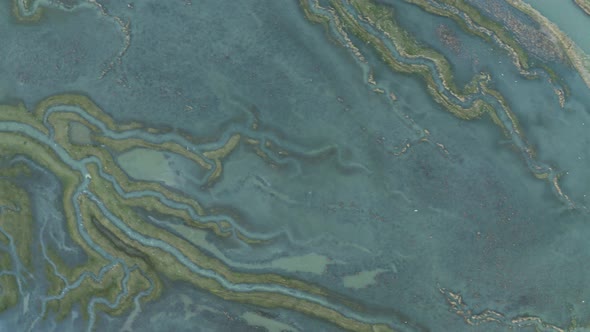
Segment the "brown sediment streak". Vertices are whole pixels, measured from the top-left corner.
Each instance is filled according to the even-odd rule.
[[[488,309],[485,309],[477,313],[470,307],[465,302],[460,294],[444,288],[440,288],[439,291],[444,296],[452,311],[463,318],[468,325],[477,326],[483,324],[492,322],[509,329],[532,328],[536,330],[559,332],[565,332],[567,330],[554,325],[543,321],[540,317],[527,315],[521,315],[510,318],[500,312]],[[571,325],[575,325],[573,321]],[[567,331],[571,330],[569,327]]]
[[[364,30],[351,14],[337,1],[332,1],[333,6],[341,19],[340,24],[348,29],[362,40],[368,43],[375,49],[385,62],[389,66],[395,71],[410,74],[415,73],[423,77],[427,84],[427,89],[434,99],[452,113],[463,118],[473,118],[481,116],[482,112],[483,100],[475,100],[471,107],[464,108],[450,101],[446,95],[438,91],[430,70],[426,65],[401,63],[394,58],[382,40]],[[366,1],[362,1],[362,7],[359,1],[351,2],[355,7],[360,9],[361,18],[378,29],[392,41],[401,55],[410,58],[422,58],[432,60],[438,70],[434,74],[440,77],[446,91],[459,100],[464,101],[466,97],[457,89],[452,80],[452,76],[449,63],[441,55],[431,50],[420,47],[413,42],[407,33],[396,25],[389,12],[380,13],[379,20],[372,20],[368,11],[379,11],[378,6]],[[476,82],[480,76],[476,76],[472,82],[465,87],[471,89],[477,86]]]
[[[204,152],[203,155],[207,158],[215,161],[215,167],[213,172],[207,180],[207,185],[211,185],[218,179],[221,174],[222,170],[222,164],[221,160],[231,153],[237,146],[240,141],[241,137],[239,134],[236,134],[231,137],[224,146],[216,150]]]
[[[332,19],[335,23],[335,27],[340,34],[344,41],[344,45],[349,48],[354,55],[360,62],[365,63],[367,62],[365,58],[357,47],[351,40],[347,32],[343,29],[342,24],[339,18],[336,14],[333,8],[327,8],[323,7],[319,4],[318,0],[312,0],[316,8],[325,10],[329,11],[332,15]],[[310,11],[305,11],[307,15]],[[330,19],[328,17],[327,21],[328,23]],[[301,0],[302,2],[307,0]],[[316,15],[320,17],[322,16]]]
[[[554,36],[557,43],[566,53],[572,65],[578,72],[586,84],[590,89],[590,57],[585,53],[563,32],[553,23],[531,6],[520,0],[506,0],[510,5],[529,16],[539,24],[544,27]]]
[[[590,15],[590,1],[588,0],[574,0],[578,7],[588,15]]]
[[[122,58],[124,57],[131,45],[131,22],[129,21],[125,22],[121,17],[110,14],[102,4],[96,0],[88,0],[89,3],[96,7],[103,16],[112,18],[119,27],[123,35],[123,46],[116,56],[99,75],[99,79],[104,78],[110,71],[114,69],[115,65],[122,65]],[[39,3],[34,11],[30,13],[29,12],[35,0],[12,0],[12,9],[13,15],[19,23],[33,23],[39,21],[43,15],[44,9]],[[127,87],[126,81],[118,80],[117,82]],[[20,9],[21,5],[24,10],[24,12]]]
[[[34,0],[12,0],[12,11],[13,15],[19,23],[31,23],[36,22],[40,20],[43,14],[43,9],[41,6],[37,6],[34,12],[28,13],[30,9],[31,5]],[[24,12],[22,12],[20,6],[22,5]],[[21,3],[21,5],[18,4]]]
[[[490,79],[487,75],[476,75],[469,84],[465,85],[465,91],[461,92],[455,85],[452,79],[452,74],[449,63],[444,57],[432,50],[419,46],[411,38],[408,33],[397,25],[389,9],[385,10],[367,0],[351,0],[351,4],[356,8],[359,13],[360,18],[380,31],[394,44],[400,55],[409,58],[423,58],[433,61],[437,69],[435,75],[439,76],[446,91],[462,102],[466,100],[464,92],[477,92],[480,86],[479,81]],[[345,27],[363,41],[371,45],[391,69],[397,72],[420,75],[424,79],[428,91],[436,101],[456,116],[465,119],[471,119],[479,117],[490,109],[482,99],[476,99],[470,107],[464,108],[454,103],[444,94],[439,92],[429,69],[426,65],[418,64],[408,64],[397,61],[382,40],[363,29],[339,1],[331,1],[341,20],[336,23]],[[304,7],[309,5],[302,1]],[[305,13],[312,12],[308,8]]]
[[[33,237],[32,228],[33,217],[32,212],[32,208],[29,196],[26,191],[16,185],[16,181],[10,180],[25,173],[27,169],[23,169],[18,166],[13,166],[8,168],[0,170],[0,207],[0,226],[4,232],[12,235],[12,240],[15,244],[26,243]],[[22,247],[23,250],[17,252],[18,257],[26,269],[30,269],[32,260],[32,246]],[[11,265],[10,264],[0,265],[3,269]],[[0,154],[4,153],[1,147],[0,149]],[[4,234],[0,233],[0,237],[4,238]]]
[[[562,109],[565,107],[565,92],[560,88],[554,88],[554,92],[558,98],[559,104]]]
[[[529,79],[538,78],[537,74],[529,70],[529,57],[526,52],[517,40],[511,36],[510,32],[500,24],[483,15],[473,6],[462,0],[444,0],[438,1],[445,5],[444,9],[433,5],[429,1],[423,0],[403,0],[415,5],[432,14],[453,19],[462,29],[469,33],[479,37],[487,41],[493,41],[500,47],[508,52],[520,74]],[[568,95],[567,88],[552,69],[542,64],[540,66],[549,76],[549,82],[554,86],[553,90],[558,98],[561,107],[563,108],[565,104],[565,100]],[[555,85],[563,85],[562,88]]]
[[[559,177],[557,176],[555,176],[552,181],[552,184],[555,190],[558,194],[561,197],[565,200],[573,204],[568,196],[562,191],[560,186],[559,183]]]
[[[87,1],[97,7],[103,16],[110,17],[118,24],[124,36],[124,43],[123,47],[119,52],[114,60],[110,62],[104,70],[100,73],[99,79],[104,78],[115,66],[115,64],[121,65],[123,56],[126,54],[131,44],[131,25],[130,21],[124,22],[120,17],[116,16],[110,14],[102,4],[95,0],[89,0]],[[124,81],[123,83],[125,86],[126,84]]]
[[[461,90],[455,85],[451,68],[446,58],[437,52],[418,44],[409,33],[397,24],[393,16],[393,10],[389,7],[377,4],[369,0],[346,0],[355,10],[347,9],[343,1],[333,0],[329,2],[333,8],[330,12],[340,19],[334,23],[343,26],[340,30],[349,32],[376,51],[386,65],[396,72],[420,76],[426,84],[427,91],[435,101],[455,116],[467,120],[478,118],[487,113],[496,125],[501,128],[506,136],[520,141],[518,145],[527,158],[533,161],[535,157],[533,149],[528,146],[523,132],[516,116],[512,111],[504,97],[499,92],[488,87],[491,78],[488,73],[479,73]],[[461,10],[469,11],[467,31],[477,30],[481,35],[496,38],[500,42],[510,46],[509,50],[515,55],[515,62],[523,74],[531,76],[525,69],[528,58],[522,49],[499,24],[486,18],[462,0],[449,1],[454,5],[461,6]],[[422,64],[406,63],[397,59],[392,53],[383,39],[390,41],[402,58],[415,59],[421,58],[432,61],[435,65],[434,74],[428,66]],[[564,202],[573,207],[572,201],[555,185],[555,180],[550,178],[551,186],[555,188],[556,195]],[[443,91],[462,102],[471,99],[470,104],[463,106],[441,91],[432,75],[440,77]],[[406,142],[389,153],[396,155],[404,154],[414,142]],[[540,174],[534,163],[528,167],[537,178],[548,179],[549,174]],[[300,1],[307,15],[315,15],[310,4],[305,1]],[[559,99],[560,106],[565,105],[565,92],[559,89],[555,91]],[[358,21],[361,21],[380,32],[385,38],[376,36]],[[492,29],[493,33],[489,31],[479,30],[469,17],[478,23]],[[496,101],[500,105],[497,110],[479,94]],[[552,84],[558,79],[548,67],[547,72]],[[448,16],[452,14],[428,7],[439,15]],[[409,0],[407,1],[425,6],[426,2],[419,0]],[[369,85],[374,81],[370,73],[367,80]],[[453,13],[455,19],[464,22],[457,13]],[[445,153],[449,152],[437,145]],[[331,19],[326,16],[324,22]],[[425,137],[421,141],[429,139]]]
[[[437,68],[436,72],[441,80],[444,87],[449,93],[459,100],[465,102],[465,97],[458,93],[458,89],[451,80],[452,74],[450,70],[450,65],[446,59],[438,54],[428,49],[422,48],[415,44],[406,48],[398,38],[400,37],[408,43],[412,43],[409,38],[405,36],[406,32],[391,24],[393,17],[380,17],[378,21],[374,21],[368,16],[359,16],[359,19],[366,21],[385,35],[389,40],[393,42],[401,56],[410,59],[422,58],[432,60]],[[360,2],[356,7],[361,14],[367,15],[369,13],[361,11],[364,7],[360,6]],[[340,11],[344,15],[351,15],[345,11]],[[348,16],[353,20],[352,16]],[[357,5],[357,2],[352,3]]]
[[[533,75],[527,71],[529,66],[529,60],[526,53],[514,39],[510,36],[508,31],[498,23],[491,20],[482,15],[471,5],[461,0],[443,0],[442,2],[454,10],[435,7],[431,5],[426,0],[403,0],[420,7],[429,13],[453,19],[464,30],[485,40],[493,39],[498,45],[507,51],[521,74],[528,76]],[[466,14],[464,17],[459,14],[459,10]]]
[[[129,196],[118,194],[116,183],[125,193],[145,191],[157,192],[170,201],[187,206],[199,216],[208,216],[209,211],[194,199],[156,182],[132,180],[116,162],[116,153],[140,147],[176,153],[194,161],[198,166],[211,171],[208,181],[210,186],[221,176],[225,159],[242,141],[258,147],[264,142],[235,133],[215,148],[198,152],[198,146],[189,149],[167,139],[156,144],[137,137],[118,140],[108,136],[102,126],[115,133],[140,132],[158,135],[158,130],[144,127],[138,123],[118,124],[88,98],[80,95],[64,94],[50,97],[41,101],[31,113],[21,104],[14,106],[0,106],[0,123],[18,123],[14,130],[0,132],[0,149],[3,159],[24,156],[55,175],[62,184],[62,204],[67,231],[88,257],[87,262],[72,268],[65,264],[61,258],[48,248],[47,254],[68,283],[72,283],[88,271],[96,275],[111,262],[99,252],[99,248],[122,261],[110,267],[100,282],[86,277],[79,288],[65,291],[64,298],[47,301],[47,308],[63,319],[77,303],[86,306],[92,297],[101,297],[113,302],[119,293],[126,272],[128,294],[121,297],[120,305],[114,308],[99,306],[95,308],[113,314],[120,314],[133,307],[134,297],[152,286],[152,291],[143,300],[155,299],[162,291],[161,276],[190,283],[225,299],[266,307],[276,307],[290,309],[319,318],[351,331],[392,331],[389,326],[349,317],[346,313],[355,313],[361,318],[367,309],[353,301],[329,290],[304,281],[269,273],[260,274],[236,272],[225,262],[210,255],[196,244],[162,226],[148,222],[140,211],[182,220],[185,226],[204,229],[219,237],[227,237],[233,233],[222,229],[232,226],[226,219],[215,222],[196,221],[186,208],[175,207],[152,195]],[[27,250],[28,241],[21,239],[31,231],[30,208],[26,195],[0,180],[1,188],[12,188],[12,199],[23,209],[18,229],[4,223],[4,214],[0,215],[0,226],[14,234],[22,262],[28,264],[32,253]],[[230,285],[270,285],[269,291],[245,291],[228,286],[216,279],[193,271],[180,259],[167,251],[131,238],[126,232],[132,232],[146,238],[169,244],[191,263],[206,271],[210,271]],[[72,122],[85,127],[90,134],[91,143],[78,144],[71,139],[69,128]],[[54,274],[54,268],[47,265],[50,295],[58,295],[64,292],[65,282]],[[85,171],[61,158],[64,153],[75,162],[81,163],[91,156],[101,162],[84,162]],[[271,152],[284,156],[294,154],[273,144],[265,144]],[[247,243],[263,243],[237,230],[237,238]],[[14,288],[15,278],[5,276],[0,279],[0,286]],[[27,172],[23,165],[0,169],[0,173]],[[5,309],[15,304],[14,298],[5,297],[0,303],[0,307]],[[84,180],[88,182],[86,189],[78,197],[74,195]],[[124,232],[110,218],[121,220],[128,229]],[[93,243],[88,243],[78,227],[83,228]],[[115,181],[102,177],[100,171],[110,175]],[[0,190],[0,203],[4,204],[4,193]],[[77,110],[56,107],[65,105],[72,106]],[[110,213],[103,213],[97,202]],[[277,291],[285,288],[296,293]],[[189,142],[198,140],[189,137]],[[131,267],[125,272],[124,266]]]

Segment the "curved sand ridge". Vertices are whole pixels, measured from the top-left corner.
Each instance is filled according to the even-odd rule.
[[[387,65],[395,72],[416,75],[424,81],[428,92],[436,102],[458,118],[469,120],[477,119],[487,114],[510,140],[519,151],[531,173],[536,177],[547,181],[555,195],[569,208],[575,208],[575,203],[561,190],[558,179],[561,173],[536,159],[534,151],[529,145],[515,115],[502,95],[487,85],[491,79],[490,74],[483,72],[474,76],[462,89],[455,84],[450,63],[442,54],[421,45],[406,31],[397,24],[392,8],[368,0],[330,1],[328,7],[321,6],[317,0],[301,0],[300,3],[306,16],[310,21],[323,24],[336,36],[335,40],[351,51],[359,63],[367,63],[362,54],[362,47],[369,47],[376,52]],[[508,47],[509,52],[514,53],[515,63],[523,76],[532,77],[545,76],[553,82],[553,74],[538,70],[534,71],[528,70],[526,56],[514,41],[504,40],[501,45]],[[364,45],[356,45],[350,40],[349,35],[355,35]],[[497,27],[490,30],[500,33]],[[368,83],[373,84],[370,76]]]
[[[588,87],[590,88],[590,56],[583,51],[563,32],[554,24],[531,6],[519,0],[507,0],[507,2],[515,8],[528,15],[538,23],[549,31],[555,38],[560,47],[565,51],[571,63],[578,72]]]
[[[580,8],[582,10],[588,15],[590,15],[590,1],[588,0],[574,0],[575,2]]]
[[[59,317],[65,317],[76,303],[82,304],[91,329],[96,318],[96,309],[117,315],[131,309],[137,302],[155,299],[162,291],[161,275],[173,280],[185,281],[227,300],[249,303],[265,307],[278,307],[291,309],[329,321],[343,328],[356,331],[391,331],[390,327],[363,317],[361,307],[324,289],[301,281],[272,274],[239,273],[186,240],[151,223],[137,212],[137,207],[164,216],[179,218],[188,226],[207,230],[220,237],[235,236],[246,242],[260,242],[269,238],[242,230],[234,220],[225,215],[210,215],[197,201],[155,182],[134,181],[117,165],[114,153],[136,148],[147,148],[176,153],[192,161],[207,172],[204,186],[212,186],[222,173],[222,160],[240,144],[256,145],[263,155],[271,161],[273,153],[264,142],[269,142],[254,131],[224,133],[219,141],[199,144],[192,138],[141,127],[138,123],[118,125],[86,96],[65,94],[46,98],[31,113],[21,105],[0,107],[0,148],[4,160],[12,160],[11,166],[2,170],[5,174],[25,172],[32,167],[40,167],[53,173],[63,185],[63,209],[69,235],[89,255],[86,264],[70,268],[51,250],[42,243],[42,251],[47,264],[51,292],[42,300],[42,314],[33,324],[32,329],[49,311],[56,311]],[[11,257],[24,269],[29,269],[27,241],[15,241],[11,238],[25,236],[30,231],[30,216],[27,212],[27,194],[14,188],[15,195],[2,198],[6,206],[17,205],[21,207],[19,219],[29,223],[16,231],[9,219],[2,219],[2,232],[18,255]],[[5,297],[0,308],[7,308],[15,304],[18,296],[24,295],[18,286],[26,277],[18,272],[0,276],[2,288],[15,290],[12,297]],[[85,126],[90,133],[92,144],[78,144],[71,139],[69,125]]]

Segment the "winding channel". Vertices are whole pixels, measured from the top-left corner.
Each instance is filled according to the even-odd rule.
[[[160,274],[174,280],[184,280],[226,299],[260,305],[292,309],[327,320],[344,328],[357,331],[389,331],[391,327],[361,314],[361,307],[322,288],[278,275],[238,273],[201,249],[141,216],[134,207],[156,212],[160,215],[179,218],[192,227],[205,229],[221,237],[233,236],[243,241],[265,241],[276,235],[257,234],[244,230],[230,217],[223,215],[209,215],[198,202],[154,182],[132,180],[116,162],[116,152],[143,147],[180,154],[207,170],[203,185],[211,184],[221,173],[223,159],[242,141],[261,143],[271,135],[249,129],[227,132],[215,143],[199,144],[173,133],[160,133],[152,129],[141,129],[138,124],[118,126],[86,96],[65,94],[51,97],[41,102],[32,113],[21,106],[5,106],[0,109],[0,149],[4,158],[10,160],[12,167],[25,169],[39,167],[54,173],[63,185],[63,210],[71,237],[90,256],[85,267],[71,270],[42,242],[42,252],[52,274],[54,293],[42,298],[41,313],[30,325],[29,330],[34,330],[36,325],[51,310],[63,315],[79,300],[86,304],[89,332],[93,327],[98,307],[108,312],[118,312],[137,305],[139,299],[155,298],[161,291]],[[15,253],[25,250],[26,244],[10,241],[12,256],[17,268],[10,274],[18,284],[26,281],[21,272],[29,268]],[[92,143],[79,144],[69,136],[72,123],[85,126],[91,134]],[[20,297],[27,296],[19,285]],[[2,287],[10,287],[7,280]],[[105,296],[92,295],[107,292]]]

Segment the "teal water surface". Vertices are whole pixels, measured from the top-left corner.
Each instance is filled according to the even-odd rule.
[[[117,150],[114,145],[103,148],[133,181],[155,183],[201,204],[208,214],[199,216],[194,208],[153,189],[129,190],[105,169],[107,164],[94,154],[78,161],[58,142],[59,131],[45,134],[29,125],[1,120],[0,132],[21,133],[42,142],[72,169],[85,177],[72,195],[79,227],[69,229],[61,202],[65,184],[26,155],[0,161],[3,168],[21,161],[29,166],[31,173],[11,180],[28,192],[33,210],[33,237],[30,245],[36,255],[29,272],[17,254],[17,246],[0,242],[0,252],[10,253],[10,265],[0,258],[0,272],[19,279],[18,304],[0,313],[0,331],[341,331],[345,327],[297,309],[224,299],[216,293],[160,271],[135,295],[121,314],[108,311],[124,304],[133,286],[128,280],[140,268],[102,246],[84,226],[78,200],[86,196],[110,224],[135,243],[158,249],[195,274],[217,281],[223,288],[245,295],[257,290],[307,300],[369,325],[381,323],[397,331],[554,331],[590,328],[589,248],[590,160],[590,91],[574,69],[564,61],[536,56],[528,49],[536,79],[526,78],[500,44],[471,35],[450,18],[437,16],[403,0],[376,2],[392,11],[397,23],[419,43],[447,57],[456,84],[463,88],[477,73],[489,73],[489,86],[500,93],[518,120],[523,137],[504,131],[486,115],[470,121],[455,116],[434,100],[419,75],[394,72],[370,44],[351,33],[347,36],[363,56],[362,60],[341,43],[335,10],[314,9],[329,18],[326,25],[310,22],[298,1],[94,1],[90,2],[39,1],[45,12],[37,23],[16,22],[9,1],[0,2],[0,72],[0,104],[22,102],[30,109],[49,96],[65,93],[85,94],[119,125],[134,121],[153,129],[112,130],[77,106],[57,106],[47,111],[46,123],[54,112],[78,113],[105,137],[115,140],[136,139],[155,145],[171,141],[203,158],[238,135],[243,139],[223,160],[223,173],[213,184],[206,183],[215,165],[205,169],[180,154],[143,148]],[[186,211],[195,222],[224,224],[230,235],[223,237],[146,206],[133,209],[149,224],[184,240],[172,243],[144,234],[111,210],[89,186],[88,167],[98,166],[100,177],[113,184],[113,197],[152,198],[171,208]],[[237,273],[272,273],[326,289],[336,296],[322,296],[262,279],[250,283],[229,281],[222,273],[199,265],[185,255],[179,243],[190,243]],[[586,52],[590,53],[590,20],[571,2],[530,1],[531,5],[556,24]],[[123,271],[112,301],[104,292],[88,290],[87,302],[77,302],[64,318],[47,306],[54,299],[64,299],[90,278],[100,280],[115,267]],[[109,263],[91,272],[86,250],[72,239],[79,237]],[[423,65],[435,73],[435,64],[428,58],[406,59],[389,41],[390,52],[402,63]],[[484,7],[496,4],[529,24],[529,19],[498,0],[479,5],[483,14],[493,17]],[[82,144],[96,145],[93,134],[80,130],[69,135]],[[478,92],[456,104],[467,105],[479,97],[500,108],[493,96]],[[75,282],[65,281],[66,269],[83,271]],[[384,34],[359,19],[363,28],[385,40]],[[546,169],[550,180],[535,178],[535,169]],[[58,295],[50,295],[56,279],[64,280]],[[568,90],[563,107],[555,88]],[[444,90],[442,79],[435,74],[436,89]],[[561,78],[552,82],[546,66]],[[52,263],[53,252],[66,264]],[[451,46],[440,33],[456,38]],[[163,287],[160,295],[151,297],[157,285]],[[523,317],[533,317],[533,323],[515,321]],[[329,1],[308,1],[329,7]]]

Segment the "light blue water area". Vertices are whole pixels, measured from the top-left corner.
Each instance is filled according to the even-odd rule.
[[[35,221],[33,225],[34,233],[39,243],[48,248],[54,253],[59,255],[64,263],[71,267],[81,264],[87,260],[87,256],[81,248],[73,242],[70,234],[66,231],[66,221],[62,211],[59,207],[63,201],[63,196],[55,193],[62,193],[62,188],[61,184],[55,176],[44,169],[40,168],[30,161],[23,159],[18,159],[15,161],[24,162],[31,167],[32,175],[19,180],[30,196],[31,202],[33,209],[33,217]],[[46,267],[43,254],[34,255],[37,271],[43,271]],[[42,275],[35,279],[38,283],[43,283],[44,278]],[[37,252],[41,249],[36,245],[32,245],[32,251]]]
[[[406,30],[411,31],[420,44],[428,48],[432,48],[443,55],[451,65],[456,85],[461,88],[470,81],[477,72],[477,67],[479,66],[478,51],[483,50],[488,50],[490,46],[486,45],[475,37],[463,33],[458,26],[453,20],[434,15],[429,15],[417,6],[401,1],[387,1],[388,5],[392,7],[394,11],[395,19],[399,22],[400,26]],[[455,38],[457,44],[453,45],[445,44],[441,37],[446,32],[450,38]]]
[[[121,153],[117,158],[117,162],[126,173],[134,179],[164,183],[167,186],[180,189],[187,192],[187,188],[191,186],[195,187],[204,181],[205,171],[197,164],[186,158],[174,153],[167,153],[148,149],[138,148]]]
[[[104,2],[108,13],[130,21],[131,42],[120,62],[115,59],[125,43],[119,23],[88,3],[70,13],[50,9],[40,23],[28,26],[0,19],[0,39],[7,41],[0,60],[0,101],[23,99],[29,106],[52,94],[75,91],[86,94],[117,121],[138,121],[171,131],[161,136],[135,130],[117,133],[101,128],[105,135],[115,138],[139,137],[155,143],[170,140],[190,145],[177,134],[184,131],[213,143],[189,146],[197,153],[220,147],[234,132],[258,140],[274,166],[257,155],[252,145],[242,142],[224,159],[222,176],[210,187],[199,186],[206,175],[185,158],[156,151],[134,150],[118,155],[118,161],[132,178],[162,182],[195,196],[212,216],[199,216],[188,210],[195,222],[229,220],[233,229],[264,242],[249,246],[236,237],[222,238],[202,234],[180,234],[195,243],[207,241],[204,251],[225,261],[234,271],[282,274],[322,286],[363,306],[365,321],[384,321],[403,331],[501,331],[504,326],[489,324],[472,327],[450,309],[440,287],[459,292],[475,314],[489,308],[510,317],[531,314],[566,328],[574,314],[587,324],[589,293],[587,285],[588,235],[587,214],[582,208],[590,202],[588,137],[590,94],[572,68],[550,63],[572,92],[562,109],[548,79],[524,80],[505,51],[462,32],[452,20],[433,16],[401,1],[392,2],[403,27],[449,59],[460,87],[480,70],[491,74],[490,88],[500,91],[520,123],[527,143],[537,151],[535,159],[565,173],[560,179],[561,188],[580,209],[568,210],[548,181],[535,178],[516,143],[485,115],[473,121],[460,120],[435,103],[418,76],[393,74],[368,45],[350,36],[368,61],[362,64],[350,51],[327,38],[332,30],[306,21],[296,1],[203,1]],[[262,330],[249,325],[241,315],[261,308],[227,301],[165,279],[162,299],[144,304],[137,295],[134,310],[116,319],[98,311],[90,317],[98,330],[126,329],[151,332],[165,329],[239,331]],[[85,193],[88,178],[76,191],[76,195],[87,195],[99,205],[106,219],[132,239],[169,252],[195,273],[216,279],[226,288],[241,292],[256,289],[294,295],[340,309],[339,304],[279,285],[230,283],[220,275],[197,265],[171,244],[145,236],[108,211],[94,195]],[[268,309],[267,316],[301,331],[338,330],[332,325],[283,309]],[[589,41],[575,7],[568,2],[562,11],[575,19],[552,18],[581,45]],[[461,42],[465,53],[458,55],[438,41],[436,29],[443,23]],[[181,222],[145,212],[146,222],[182,233]],[[380,271],[366,287],[351,289],[345,279],[367,271]],[[55,146],[58,155],[79,172],[89,163],[102,167],[96,156],[75,162],[63,149]],[[116,183],[114,195],[130,197],[152,196],[173,207],[189,209],[150,191],[125,193]],[[0,130],[24,132],[42,141],[51,139],[27,126],[3,122]],[[77,315],[93,306],[78,309],[58,326],[73,330],[87,327]],[[550,17],[562,7],[543,1],[533,4]],[[59,187],[51,181],[39,181],[34,191],[46,194]],[[60,214],[57,202],[47,201],[36,206]],[[98,247],[97,251],[110,262],[99,275],[119,261]],[[323,268],[303,269],[300,262],[310,259]],[[77,228],[89,245],[95,246],[82,225]],[[42,312],[43,297],[37,296],[34,313]],[[0,15],[11,15],[7,2],[0,4]],[[263,144],[266,139],[285,153],[279,154]],[[251,129],[252,113],[258,117],[258,130]],[[49,322],[39,319],[36,328],[50,328]],[[115,58],[114,66],[103,78],[99,76]],[[0,327],[18,323],[0,319]],[[77,107],[50,109],[81,112]],[[47,240],[59,248],[63,239]],[[377,85],[367,83],[371,70]],[[82,279],[67,286],[75,289]],[[361,315],[344,311],[350,318]],[[114,182],[106,173],[98,174]]]
[[[590,31],[590,17],[577,6],[574,1],[563,1],[541,0],[529,1],[531,0],[523,0],[526,2],[554,23],[574,41],[585,53],[590,54],[590,34],[587,33]]]
[[[0,98],[7,99],[14,98],[23,99],[30,107],[47,96],[57,93],[56,88],[62,91],[77,91],[82,87],[91,87],[98,83],[98,78],[103,67],[117,52],[122,39],[116,27],[110,22],[101,19],[100,15],[93,8],[80,8],[75,16],[56,10],[48,10],[41,23],[30,25],[15,25],[12,19],[0,19],[0,37],[9,47],[4,48],[4,53],[0,60],[0,67],[5,77],[0,85]],[[0,8],[10,16],[10,2],[1,2]]]
[[[133,331],[160,331],[170,329],[181,332],[188,332],[199,331],[204,332],[213,330],[254,332],[262,330],[261,326],[250,325],[241,317],[244,313],[253,311],[268,318],[290,326],[293,331],[318,331],[335,332],[340,330],[332,325],[297,314],[282,310],[266,308],[262,309],[245,306],[221,300],[207,293],[191,287],[187,285],[166,280],[165,285],[171,291],[157,301],[143,304],[139,307],[138,316],[117,318],[105,315],[98,321],[97,330],[124,330],[129,329]]]

